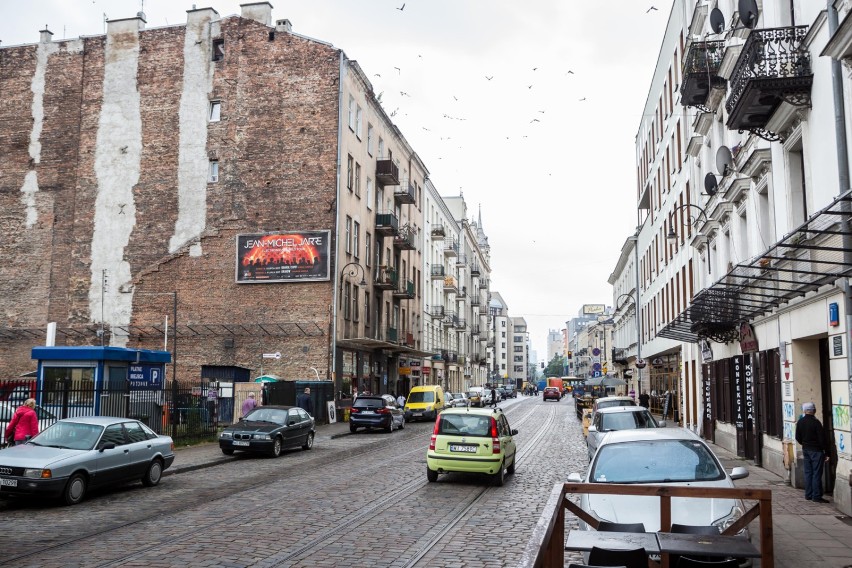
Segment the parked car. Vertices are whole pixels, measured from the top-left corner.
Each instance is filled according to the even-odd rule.
[[[59,420],[25,444],[0,450],[0,496],[29,494],[60,498],[69,506],[83,501],[88,489],[100,486],[114,486],[130,480],[139,480],[146,486],[155,486],[160,482],[163,471],[172,464],[175,456],[173,440],[168,436],[159,435],[139,421],[126,418],[89,416]]]
[[[467,396],[470,402],[470,406],[477,407],[483,407],[483,402],[482,398],[484,393],[484,387],[472,387],[467,391]]]
[[[404,410],[405,414],[405,420],[410,421],[419,419],[434,420],[438,414],[445,408],[445,395],[441,386],[437,385],[422,385],[413,387],[406,401]]]
[[[610,431],[666,427],[666,421],[657,422],[649,411],[643,407],[633,406],[617,406],[600,409],[594,415],[592,422],[588,428],[586,439],[589,459],[591,461],[603,437]]]
[[[593,408],[595,413],[600,409],[617,406],[637,406],[636,401],[632,398],[628,396],[610,396],[608,397],[602,397],[595,400]]]
[[[431,482],[437,481],[439,475],[452,472],[477,473],[490,475],[493,483],[498,486],[503,485],[505,473],[513,474],[516,466],[516,445],[513,438],[519,432],[510,428],[508,420],[500,409],[466,409],[448,409],[442,412],[436,421],[427,455],[427,479]]]
[[[555,387],[545,387],[543,394],[543,401],[546,401],[552,399],[557,401],[561,401],[561,393],[559,388]]]
[[[492,397],[490,388],[485,388],[482,392],[480,399],[482,407],[488,406],[492,404]],[[499,397],[499,393],[497,396]]]
[[[381,428],[390,433],[394,428],[403,429],[405,425],[405,418],[403,410],[399,408],[394,398],[390,395],[362,395],[357,398],[350,409],[349,424],[350,433],[354,433],[360,428]]]
[[[505,398],[517,398],[517,389],[512,385],[504,385],[503,390],[504,388],[505,394]]]
[[[6,427],[12,419],[16,410],[20,407],[23,401],[19,403],[7,401],[0,401],[0,447],[6,444],[5,433]],[[36,404],[35,410],[38,421],[38,428],[40,432],[42,431],[57,421],[57,417],[51,412]]]
[[[638,430],[623,430],[610,432],[601,441],[593,460],[585,474],[573,473],[568,475],[567,482],[647,484],[700,487],[734,487],[733,480],[748,477],[748,469],[736,466],[728,474],[704,441],[690,431],[680,428],[650,428]],[[621,523],[643,523],[646,532],[653,533],[659,531],[661,527],[658,497],[591,493],[581,495],[580,506],[598,520]],[[673,498],[671,502],[671,523],[698,526],[716,526],[721,532],[742,516],[745,510],[742,500],[710,498]],[[593,530],[588,524],[579,520],[580,530]],[[741,534],[747,538],[749,533],[745,529]]]
[[[454,408],[459,407],[465,407],[470,406],[470,401],[465,393],[447,393],[447,405]],[[452,404],[450,404],[450,396],[452,396]]]
[[[267,405],[253,409],[236,423],[225,428],[220,435],[219,444],[221,451],[227,455],[231,455],[236,451],[263,453],[275,457],[280,456],[285,449],[300,447],[309,451],[313,446],[315,434],[315,421],[307,412],[299,407]]]

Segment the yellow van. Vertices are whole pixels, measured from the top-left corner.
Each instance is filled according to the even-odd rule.
[[[442,387],[437,385],[414,386],[409,394],[404,408],[405,420],[409,421],[421,419],[430,420],[434,420],[441,411],[445,408],[446,400]]]

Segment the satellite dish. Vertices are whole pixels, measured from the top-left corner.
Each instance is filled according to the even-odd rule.
[[[723,33],[725,26],[725,20],[724,15],[720,9],[717,7],[711,11],[710,18],[710,26],[714,33],[719,34]]]
[[[725,146],[721,146],[717,151],[716,158],[716,168],[720,175],[724,177],[733,171],[733,157],[729,148]]]
[[[713,196],[717,192],[717,188],[718,184],[715,175],[712,173],[707,173],[704,179],[704,187],[706,195]]]
[[[745,28],[754,29],[758,20],[758,8],[756,0],[739,0],[738,7],[739,18]]]

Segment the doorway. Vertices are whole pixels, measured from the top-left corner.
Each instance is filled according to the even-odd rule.
[[[833,493],[836,480],[836,472],[838,457],[834,440],[831,392],[831,381],[829,359],[829,338],[820,338],[819,343],[819,364],[820,386],[820,403],[821,413],[818,417],[823,425],[830,449],[829,462],[823,472],[823,486],[824,492],[829,494]]]

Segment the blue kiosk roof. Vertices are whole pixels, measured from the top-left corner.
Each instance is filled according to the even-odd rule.
[[[42,346],[32,348],[31,358],[42,361],[68,360],[75,361],[83,360],[114,361],[148,363],[171,363],[171,353],[167,351],[160,351],[114,347],[98,346],[56,346],[52,347]]]

